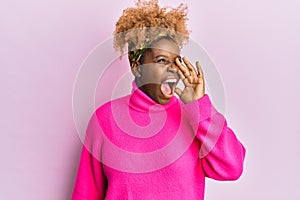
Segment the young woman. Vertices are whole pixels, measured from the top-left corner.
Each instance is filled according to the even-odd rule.
[[[186,7],[182,6],[169,10],[159,7],[156,0],[146,2],[138,1],[135,7],[126,9],[116,24],[114,47],[123,54],[126,44],[128,49],[128,57],[135,80],[131,83],[133,87],[131,94],[108,102],[96,109],[89,122],[82,151],[72,198],[73,200],[124,199],[144,200],[151,199],[204,199],[205,176],[217,180],[235,180],[239,178],[243,170],[243,164],[246,150],[228,126],[224,116],[215,109],[205,91],[204,77],[200,64],[196,62],[196,68],[185,58],[181,58],[180,53],[181,47],[188,38],[188,32],[186,26]],[[182,90],[176,87],[181,78],[185,87]],[[174,95],[176,92],[179,98]]]

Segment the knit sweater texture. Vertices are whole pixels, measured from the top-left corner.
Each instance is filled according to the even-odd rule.
[[[204,200],[205,177],[217,180],[237,180],[242,174],[246,149],[237,138],[232,129],[228,127],[225,117],[213,106],[208,94],[193,102],[184,105],[175,95],[167,104],[162,105],[155,102],[138,88],[134,81],[131,94],[108,102],[96,109],[89,121],[87,128],[72,196],[72,200],[162,200],[166,199],[179,200]]]

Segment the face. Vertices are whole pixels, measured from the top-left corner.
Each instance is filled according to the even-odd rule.
[[[137,66],[139,74],[136,78],[136,82],[138,87],[151,98],[155,101],[160,104],[167,104],[174,94],[174,91],[179,80],[179,77],[177,73],[177,66],[174,60],[177,58],[181,59],[179,55],[180,51],[177,45],[171,40],[165,39],[161,39],[152,45],[150,49],[146,50],[144,53],[144,60],[142,65]]]

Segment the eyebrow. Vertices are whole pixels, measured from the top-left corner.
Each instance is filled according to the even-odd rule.
[[[167,57],[169,56],[165,55],[160,54],[156,56],[153,58],[163,57]]]
[[[161,54],[160,54],[156,56],[155,57],[156,60],[158,57],[162,57],[169,58],[169,56]],[[175,58],[181,59],[181,56],[179,55],[174,58],[177,59]]]

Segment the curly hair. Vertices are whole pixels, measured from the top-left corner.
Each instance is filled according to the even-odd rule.
[[[120,52],[122,57],[127,43],[128,51],[132,51],[138,49],[147,48],[146,45],[150,43],[156,39],[160,36],[168,36],[172,38],[181,49],[184,44],[189,38],[189,32],[187,29],[186,21],[188,20],[187,15],[187,5],[181,4],[177,7],[169,10],[167,7],[159,7],[158,0],[151,0],[147,1],[143,0],[137,0],[136,7],[131,7],[124,10],[122,15],[116,23],[116,27],[114,33],[114,46],[115,50]]]

